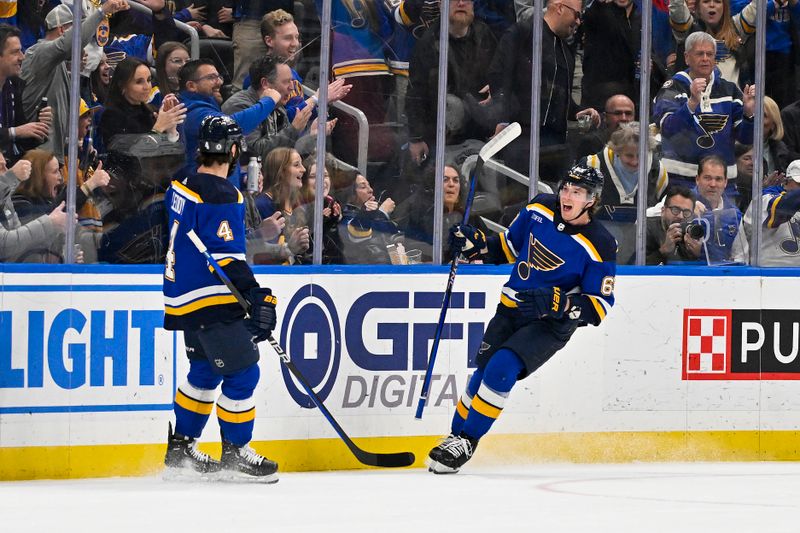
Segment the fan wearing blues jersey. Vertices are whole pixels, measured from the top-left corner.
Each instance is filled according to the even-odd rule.
[[[165,199],[169,212],[170,237],[164,274],[165,330],[183,330],[186,350],[190,363],[187,381],[178,388],[174,402],[175,431],[170,427],[165,463],[170,473],[180,469],[205,475],[221,472],[227,476],[267,482],[277,482],[277,464],[255,452],[250,446],[255,418],[254,390],[259,380],[259,352],[257,343],[269,338],[276,324],[275,299],[269,288],[260,288],[245,258],[245,205],[243,195],[228,179],[239,156],[246,148],[241,128],[231,117],[216,114],[202,120],[198,137],[198,172],[172,184]],[[222,437],[222,456],[219,462],[197,449],[197,442],[215,404]],[[234,285],[251,304],[248,318],[230,290],[210,269],[205,259],[188,237],[189,231],[194,231]],[[221,395],[215,391],[221,384]]]
[[[438,474],[455,473],[472,457],[480,438],[487,433],[504,408],[514,384],[534,372],[565,346],[577,327],[588,324],[599,325],[613,306],[617,243],[604,227],[592,218],[593,211],[598,205],[605,180],[598,169],[579,165],[570,169],[559,185],[557,194],[540,194],[524,207],[504,233],[487,238],[478,228],[460,224],[450,229],[452,253],[460,253],[468,260],[482,259],[486,263],[514,263],[511,275],[502,289],[495,315],[488,325],[476,359],[477,367],[458,403],[452,421],[450,434],[431,450],[426,462],[430,471]]]

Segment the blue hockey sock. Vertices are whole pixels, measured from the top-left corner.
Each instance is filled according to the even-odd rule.
[[[524,363],[514,352],[506,348],[500,348],[491,358],[485,368],[482,381],[472,400],[468,415],[460,432],[473,439],[479,439],[488,432],[492,425],[502,412],[506,400],[520,373],[524,368]]]
[[[178,388],[174,402],[174,410],[176,418],[175,431],[179,434],[195,438],[199,438],[213,408],[216,395],[215,390],[223,378],[213,372],[209,363],[204,360],[190,360],[190,369],[187,377],[187,381]]]
[[[253,433],[255,414],[255,401],[253,397],[254,390],[259,380],[259,367],[255,364],[236,373],[225,376],[222,385],[222,393],[217,401],[217,415],[223,439],[237,446],[242,446],[250,442]]]
[[[484,374],[484,368],[480,368],[475,370],[470,379],[464,392],[458,402],[453,417],[451,425],[451,433],[457,435],[461,432],[470,408],[472,400],[480,385]]]

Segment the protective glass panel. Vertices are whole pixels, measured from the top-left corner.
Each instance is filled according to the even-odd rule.
[[[739,1],[723,2],[674,0],[669,3],[668,18],[675,43],[673,67],[667,70],[669,77],[656,94],[650,118],[658,133],[662,163],[669,174],[669,187],[661,209],[648,221],[647,264],[655,264],[693,261],[698,264],[719,265],[733,262],[748,263],[748,257],[740,251],[734,255],[731,246],[740,230],[738,222],[751,199],[752,165],[751,147],[754,142],[754,98],[752,88],[755,78],[755,2]],[[695,206],[691,217],[679,214],[693,202]],[[659,42],[654,27],[653,44]]]

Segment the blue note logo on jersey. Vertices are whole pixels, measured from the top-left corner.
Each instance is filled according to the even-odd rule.
[[[341,359],[341,330],[336,307],[331,297],[320,285],[309,284],[300,288],[294,295],[288,305],[282,322],[280,342],[295,365],[306,378],[320,399],[324,401],[330,393],[336,381]],[[286,367],[281,367],[287,390],[298,405],[308,409],[316,406],[300,385],[296,383]]]
[[[540,271],[552,271],[564,264],[564,260],[531,235],[531,239],[530,264],[536,269]]]

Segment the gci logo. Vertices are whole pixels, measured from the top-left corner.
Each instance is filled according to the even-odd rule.
[[[320,285],[310,284],[299,289],[290,302],[286,311],[282,325],[280,342],[296,366],[305,377],[320,399],[324,401],[330,393],[335,383],[341,359],[341,330],[335,305],[329,294]],[[313,408],[315,404],[296,381],[286,367],[282,366],[283,377],[289,392],[298,405],[307,408]],[[293,327],[297,324],[303,327]]]

